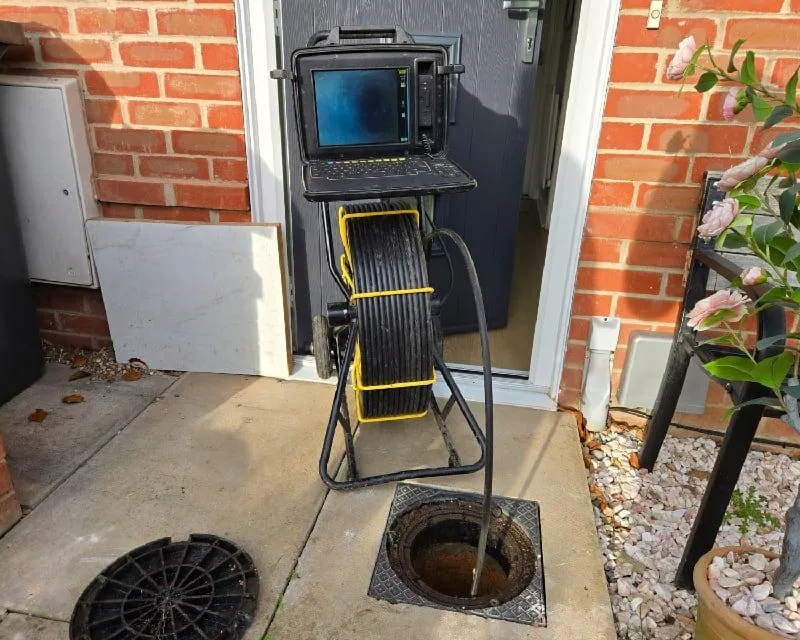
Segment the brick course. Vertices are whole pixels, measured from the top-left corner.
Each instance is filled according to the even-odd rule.
[[[80,81],[94,162],[96,195],[106,216],[127,218],[198,221],[212,223],[230,220],[249,221],[249,200],[243,131],[243,118],[233,0],[214,0],[206,6],[184,0],[141,0],[119,4],[111,0],[34,0],[0,5],[0,19],[23,22],[29,44],[9,50],[0,72],[74,76]],[[68,309],[39,305],[45,337],[61,343],[72,341],[79,346],[101,346],[108,343],[101,296],[97,291],[85,293],[97,303],[91,315],[83,307],[81,313],[92,319],[70,317]],[[59,298],[70,297],[60,287],[53,287]],[[36,285],[39,292],[49,289],[44,285]]]
[[[788,126],[761,131],[748,111],[729,123],[722,118],[721,108],[727,88],[723,85],[704,95],[697,94],[689,81],[681,92],[679,83],[666,80],[665,71],[680,39],[693,34],[698,44],[710,43],[719,61],[737,38],[747,38],[746,47],[756,50],[756,72],[763,82],[785,82],[800,62],[800,19],[796,19],[800,0],[667,0],[659,30],[645,30],[648,0],[623,0],[586,226],[579,265],[565,368],[562,378],[560,401],[567,404],[578,401],[590,316],[611,314],[622,319],[622,330],[614,369],[615,391],[624,361],[628,337],[632,329],[672,333],[683,293],[689,244],[693,235],[703,172],[726,169],[761,149]],[[723,425],[724,400],[713,396],[718,387],[712,384],[708,412],[703,416],[680,416],[686,424]]]

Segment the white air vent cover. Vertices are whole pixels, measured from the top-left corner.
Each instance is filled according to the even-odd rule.
[[[621,405],[631,408],[652,409],[657,396],[672,344],[672,336],[651,332],[634,332],[630,335],[622,378],[618,393],[618,400]],[[704,414],[709,383],[709,379],[694,359],[691,360],[677,409],[681,413]]]
[[[98,285],[85,230],[85,219],[100,216],[91,188],[92,168],[79,87],[76,79],[14,76],[0,76],[0,150],[12,189],[10,197],[19,220],[31,279],[36,281],[93,287]]]

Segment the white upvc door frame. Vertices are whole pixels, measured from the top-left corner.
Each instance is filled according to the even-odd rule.
[[[575,49],[564,117],[564,127],[553,190],[552,214],[528,380],[495,376],[493,386],[496,402],[548,409],[555,409],[563,367],[579,256],[594,169],[621,0],[582,0]],[[283,236],[289,254],[287,237],[290,233],[284,189],[284,160],[279,83],[270,79],[269,72],[281,65],[277,55],[277,0],[235,0],[252,215],[255,222],[279,222],[287,231]],[[468,400],[483,400],[480,373],[456,373],[455,378]],[[315,380],[312,357],[295,357],[295,379]],[[447,392],[440,379],[433,390]]]

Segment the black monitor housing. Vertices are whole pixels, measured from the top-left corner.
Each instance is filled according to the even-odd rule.
[[[406,44],[356,45],[329,47],[314,47],[297,50],[292,56],[292,71],[297,123],[300,139],[301,155],[304,161],[313,158],[339,159],[368,157],[375,152],[375,145],[322,146],[319,140],[314,84],[314,71],[381,69],[406,69],[409,88],[408,123],[408,140],[380,145],[384,156],[389,149],[399,155],[424,152],[435,154],[446,150],[449,96],[449,74],[452,68],[447,66],[447,52],[443,46]]]

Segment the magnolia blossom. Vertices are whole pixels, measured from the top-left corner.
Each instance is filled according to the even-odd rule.
[[[736,322],[742,319],[746,313],[746,305],[752,301],[740,291],[736,290],[732,291],[725,289],[716,292],[710,296],[699,301],[687,315],[687,325],[702,331],[718,326],[723,322]]]
[[[766,282],[767,278],[766,272],[761,267],[751,267],[742,271],[741,278],[744,285],[757,285]]]
[[[725,120],[732,120],[734,117],[737,104],[739,89],[736,87],[731,87],[725,97],[722,109],[722,115]]]
[[[763,149],[758,155],[763,158],[769,161],[774,160],[777,156],[783,149],[786,145],[786,143],[776,146],[768,146]]]
[[[678,48],[673,57],[667,69],[667,77],[671,80],[678,80],[682,78],[684,73],[697,49],[697,45],[693,36],[688,36],[679,43]]]
[[[702,224],[698,226],[697,230],[699,235],[703,238],[710,238],[718,236],[721,233],[731,224],[738,214],[739,206],[736,200],[730,198],[726,198],[721,201],[714,202],[711,209],[705,213],[702,219]]]
[[[718,188],[722,191],[728,191],[736,186],[765,167],[768,162],[767,158],[760,155],[748,159],[724,172],[718,184]]]

